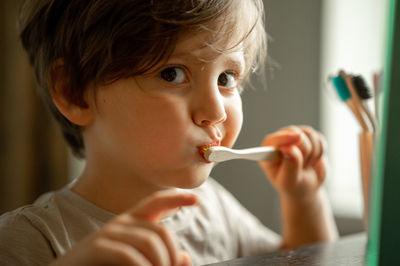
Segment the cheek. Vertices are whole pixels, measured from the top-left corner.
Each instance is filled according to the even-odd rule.
[[[240,132],[242,126],[243,120],[242,103],[240,97],[236,99],[226,104],[227,119],[224,123],[225,133],[224,141],[223,139],[222,145],[225,146],[232,147],[237,138]]]
[[[135,136],[141,149],[140,150],[148,156],[152,156],[154,160],[165,160],[174,149],[179,149],[185,136],[186,129],[190,121],[188,121],[187,110],[186,106],[178,101],[168,101],[162,100],[142,107],[147,111],[136,117],[140,120],[138,121],[134,121],[136,134]]]
[[[178,146],[183,137],[185,130],[187,121],[186,114],[187,109],[183,102],[176,99],[160,99],[149,97],[140,97],[143,95],[137,94],[131,95],[126,93],[119,97],[115,92],[112,97],[100,97],[100,113],[96,125],[96,131],[100,141],[105,145],[109,151],[116,156],[125,156],[133,160],[148,161],[151,163],[158,161],[165,160],[171,150]]]

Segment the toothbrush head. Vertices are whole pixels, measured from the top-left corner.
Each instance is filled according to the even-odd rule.
[[[209,161],[207,155],[206,157],[207,151],[208,151],[212,148],[214,147],[218,147],[220,145],[220,141],[216,141],[216,142],[208,144],[208,145],[201,146],[199,150],[200,155],[205,159],[208,161]]]
[[[372,94],[370,89],[367,86],[362,76],[358,75],[359,76],[354,76],[352,77],[352,81],[356,90],[357,94],[362,100],[366,100],[372,98]]]
[[[201,156],[202,154],[203,158],[207,150],[211,148],[212,146],[210,143],[209,145],[201,147],[200,150]]]
[[[203,154],[204,154],[204,158],[208,161],[212,161],[210,157],[214,149],[211,145],[210,147],[209,147],[206,149],[205,150]]]
[[[337,93],[341,100],[345,102],[346,101],[351,98],[351,95],[347,86],[342,76],[340,75],[331,78],[331,80]]]

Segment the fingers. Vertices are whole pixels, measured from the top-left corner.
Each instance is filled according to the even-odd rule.
[[[294,144],[300,140],[300,136],[297,132],[293,132],[283,129],[285,130],[278,131],[278,132],[267,136],[263,141],[262,145],[265,146],[269,146],[280,147],[286,145]]]
[[[160,240],[162,241],[166,248],[167,254],[170,257],[171,265],[177,265],[180,260],[180,248],[176,239],[174,235],[169,232],[164,226],[158,224],[146,222],[147,221],[138,221],[138,225],[151,231],[156,233]]]
[[[303,167],[313,166],[321,157],[324,151],[324,141],[322,138],[321,134],[316,131],[310,127],[306,126],[290,126],[280,130],[276,133],[268,136],[263,140],[263,145],[271,145],[280,148],[284,156],[290,156],[291,153],[284,154],[289,149],[283,149],[284,146],[289,146],[296,145],[301,152],[303,158],[302,163]]]
[[[280,179],[282,183],[281,185],[285,187],[289,187],[290,186],[292,182],[296,180],[303,164],[303,157],[301,152],[299,148],[295,146],[285,146],[281,148],[281,151],[283,155],[283,159],[281,165],[278,177],[284,177]]]
[[[136,226],[142,229],[147,229],[148,234],[144,234],[139,231],[135,232],[135,234],[128,237],[132,245],[139,247],[142,252],[150,259],[153,258],[155,265],[167,265],[165,259],[166,257],[171,265],[177,265],[182,260],[180,257],[180,248],[174,236],[163,226],[157,223],[163,216],[167,212],[183,206],[191,206],[197,204],[198,200],[197,196],[193,194],[178,192],[172,190],[168,190],[155,193],[141,201],[136,207],[126,213],[129,216],[134,218],[133,220]],[[131,219],[127,218],[124,222],[130,223]]]
[[[102,228],[101,233],[108,239],[121,243],[127,244],[139,252],[153,265],[179,265],[188,261],[184,256],[173,234],[168,231],[166,227],[158,223],[165,213],[183,206],[190,206],[195,204],[199,201],[196,195],[187,193],[179,192],[171,190],[154,193],[140,202],[133,208],[115,218],[109,223]]]
[[[175,265],[188,266],[192,263],[187,253],[183,252],[179,246],[175,236],[162,225],[158,223],[163,214],[178,207],[196,204],[198,200],[196,195],[173,191],[165,191],[155,193],[141,201],[136,207],[124,213],[117,216],[111,220],[98,231],[93,233],[82,240],[59,259],[56,261],[62,265],[145,265],[162,266]]]
[[[106,238],[100,238],[96,240],[94,249],[96,253],[92,255],[98,261],[94,264],[105,265],[138,265],[149,266],[153,265],[143,254],[133,247],[124,243],[118,241],[114,241]]]
[[[277,162],[260,161],[259,164],[275,188],[279,191],[281,195],[287,195],[292,198],[297,200],[310,194],[315,193],[323,182],[326,176],[326,163],[323,156],[324,152],[325,143],[322,135],[310,127],[304,126],[291,126],[282,129],[277,132],[266,137],[263,142],[263,145],[271,145],[279,149],[282,155],[281,160]]]
[[[318,180],[319,178],[319,183],[323,183],[326,177],[327,171],[327,165],[326,158],[327,157],[323,156],[316,162],[314,167],[317,175]]]
[[[306,136],[306,140],[304,141],[308,147],[306,149],[305,153],[302,154],[306,154],[306,158],[304,164],[305,167],[312,166],[314,166],[316,162],[320,159],[323,154],[324,151],[323,146],[323,140],[321,134],[320,134],[310,127],[306,126],[301,126],[300,128]]]
[[[325,163],[322,159],[324,152],[325,142],[322,135],[310,127],[306,126],[290,126],[282,129],[268,136],[263,140],[263,145],[269,145],[277,147],[282,152],[282,160],[279,162],[274,162],[260,161],[259,164],[269,178],[274,182],[280,182],[285,183],[287,179],[281,179],[282,176],[289,178],[296,181],[302,170],[311,167],[315,170],[319,179],[325,179]],[[278,178],[281,181],[277,181]]]
[[[177,250],[170,253],[164,241],[161,236],[157,231],[149,230],[145,227],[129,226],[128,225],[124,226],[110,226],[104,230],[104,234],[107,238],[117,242],[126,244],[132,247],[145,257],[152,265],[176,265],[177,260]]]
[[[180,260],[178,265],[181,266],[188,266],[192,265],[191,259],[189,255],[186,252],[182,251],[180,255]]]
[[[178,193],[174,191],[164,191],[158,192],[146,198],[142,201],[133,209],[129,211],[130,214],[137,218],[154,222],[158,222],[163,216],[167,212],[183,206],[191,206],[197,204],[198,200],[197,196],[193,194],[185,193]]]

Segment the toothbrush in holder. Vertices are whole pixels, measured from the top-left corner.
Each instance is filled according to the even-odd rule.
[[[352,80],[358,96],[359,96],[361,104],[361,107],[367,116],[371,125],[372,125],[372,129],[375,133],[377,121],[370,108],[367,103],[367,101],[373,97],[371,90],[368,88],[365,81],[361,75],[357,75],[359,76],[352,76],[351,80]]]
[[[220,146],[214,146],[207,149],[204,154],[205,159],[211,162],[221,162],[234,159],[243,159],[257,161],[271,161],[276,162],[281,159],[281,152],[276,149],[275,147],[269,146],[258,147],[238,150],[239,149],[231,149],[226,147]]]
[[[361,127],[363,131],[369,131],[369,128],[364,119],[362,115],[361,111],[357,106],[352,98],[352,96],[348,87],[345,80],[342,75],[337,75],[339,76],[333,77],[332,76],[331,80],[337,93],[339,97],[349,108],[355,117]]]
[[[368,216],[368,210],[369,202],[368,204],[370,186],[371,164],[373,140],[373,133],[375,129],[375,121],[372,117],[372,114],[366,114],[369,110],[363,104],[360,94],[365,89],[358,78],[354,79],[351,75],[346,74],[342,69],[337,76],[332,78],[332,82],[337,93],[343,102],[347,103],[349,107],[357,119],[362,129],[362,130],[359,134],[360,166],[362,183],[364,206],[364,227],[367,228],[368,224],[367,218]]]
[[[361,117],[360,125],[362,126],[364,132],[365,131],[371,131],[372,126],[364,110],[356,88],[353,82],[352,77],[352,76],[348,74],[344,71],[340,69],[339,74],[343,79],[345,82],[347,88],[350,93],[352,102],[353,102],[355,109],[355,110]]]

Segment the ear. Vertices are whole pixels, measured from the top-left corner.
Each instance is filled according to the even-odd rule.
[[[69,87],[69,78],[65,76],[64,67],[64,62],[62,59],[58,59],[54,62],[48,82],[48,87],[53,101],[59,112],[63,114],[69,121],[77,125],[82,126],[86,126],[90,124],[93,120],[93,111],[89,104],[86,106],[81,106],[77,104],[70,101],[66,96],[66,91]],[[85,97],[87,102],[88,98],[89,97]]]

